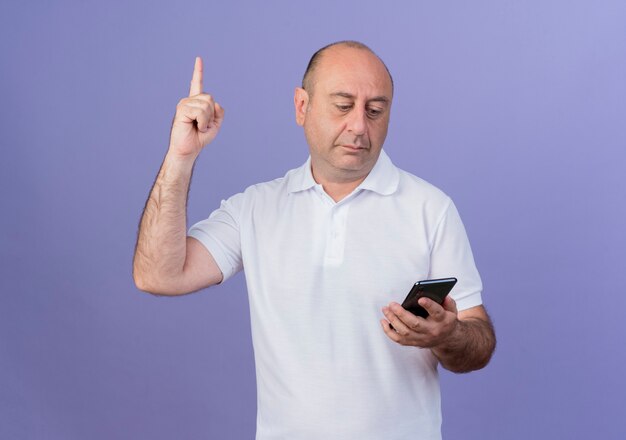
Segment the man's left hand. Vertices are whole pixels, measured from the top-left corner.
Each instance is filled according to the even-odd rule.
[[[459,323],[456,303],[451,297],[447,296],[441,306],[431,299],[424,297],[419,299],[419,304],[427,310],[430,315],[426,319],[415,315],[403,308],[400,304],[393,302],[382,309],[386,318],[380,321],[386,335],[394,341],[402,345],[426,348],[432,348],[443,343],[456,329]],[[389,324],[393,325],[392,329]]]

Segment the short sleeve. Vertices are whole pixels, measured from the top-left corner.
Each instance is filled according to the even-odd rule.
[[[240,226],[239,222],[244,196],[243,194],[237,194],[227,200],[223,200],[220,207],[211,213],[208,218],[193,225],[189,230],[187,235],[196,239],[204,245],[215,260],[223,275],[223,282],[243,269],[241,249]]]
[[[450,200],[437,227],[431,248],[431,261],[429,278],[433,279],[437,278],[456,277],[458,281],[450,294],[457,304],[457,309],[461,311],[482,304],[482,282],[475,263],[466,231],[454,203]]]

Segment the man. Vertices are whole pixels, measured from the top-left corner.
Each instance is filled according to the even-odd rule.
[[[382,149],[387,132],[393,95],[393,82],[385,65],[369,48],[358,42],[339,42],[321,49],[312,57],[300,88],[296,88],[294,99],[297,124],[303,126],[311,157],[302,167],[289,171],[284,178],[252,186],[227,200],[207,219],[194,225],[186,235],[186,200],[193,164],[203,147],[216,137],[225,113],[210,95],[202,93],[202,61],[197,58],[188,98],[179,102],[172,128],[169,149],[143,212],[134,262],[134,278],[139,289],[161,295],[181,295],[219,283],[245,267],[250,304],[258,390],[257,439],[439,439],[441,422],[437,364],[457,373],[485,367],[495,347],[495,336],[481,299],[482,286],[461,221],[451,199],[430,184],[395,167]],[[413,315],[397,304],[416,280],[457,276],[459,283],[441,306],[425,297],[419,302],[430,313],[426,319]]]

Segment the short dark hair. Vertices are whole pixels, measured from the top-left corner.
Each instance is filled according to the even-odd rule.
[[[311,58],[305,71],[302,81],[302,88],[306,90],[307,92],[312,93],[313,89],[313,84],[312,80],[313,74],[320,62],[321,57],[326,50],[335,46],[342,46],[364,50],[368,51],[379,59],[385,68],[389,76],[391,83],[393,93],[394,85],[392,75],[383,60],[370,48],[366,45],[360,42],[352,40],[344,40],[329,44],[316,51]]]

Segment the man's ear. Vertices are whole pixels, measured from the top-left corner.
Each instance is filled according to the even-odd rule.
[[[303,126],[305,121],[306,113],[309,103],[309,96],[306,90],[300,87],[296,87],[294,95],[294,101],[296,121],[298,125]]]

